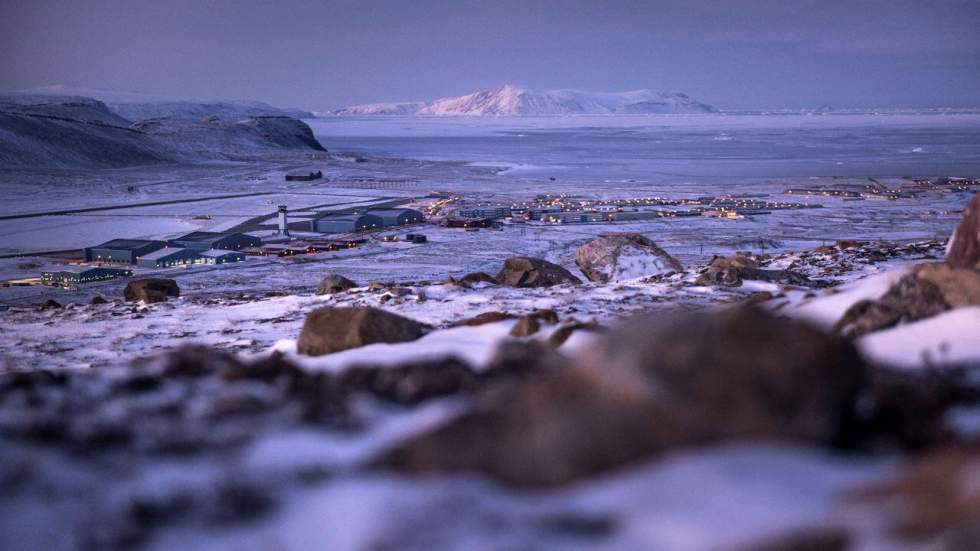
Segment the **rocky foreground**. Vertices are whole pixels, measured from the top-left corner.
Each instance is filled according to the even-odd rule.
[[[975,196],[945,253],[934,242],[897,246],[849,243],[777,258],[744,253],[687,272],[652,243],[617,235],[583,249],[575,260],[590,284],[559,265],[533,258],[510,258],[495,275],[478,273],[436,284],[362,286],[338,275],[326,278],[312,298],[280,297],[295,310],[273,326],[297,328],[288,339],[249,355],[189,345],[131,363],[92,369],[10,369],[0,375],[0,532],[18,549],[244,548],[249,549],[696,549],[745,550],[980,549],[980,451],[980,198]],[[133,301],[12,313],[13,321],[61,320],[98,308],[160,323],[177,309],[179,290],[166,281],[136,282],[125,293]],[[492,304],[479,314],[420,320],[424,311],[448,312],[432,303],[471,301],[478,296]],[[881,263],[888,268],[843,286],[835,277]],[[698,307],[656,310],[667,289]],[[640,265],[649,276],[622,281]],[[274,311],[278,296],[259,304]],[[612,308],[618,316],[587,315]]]

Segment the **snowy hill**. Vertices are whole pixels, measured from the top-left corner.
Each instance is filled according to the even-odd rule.
[[[259,155],[264,151],[293,149],[322,151],[309,126],[297,119],[283,116],[236,116],[226,119],[216,116],[194,120],[167,117],[145,119],[135,124],[110,110],[103,102],[86,97],[33,94],[0,94],[0,168],[77,167],[120,167],[169,162],[190,162],[212,159],[238,159]]]
[[[197,120],[213,116],[229,119],[243,118],[259,116],[287,116],[297,118],[312,118],[313,114],[307,111],[292,109],[280,109],[262,102],[252,101],[214,100],[153,95],[104,90],[73,88],[60,85],[55,85],[24,91],[33,95],[89,97],[105,103],[110,110],[125,118],[135,122],[143,119],[167,117],[181,119]]]
[[[128,121],[111,112],[103,103],[89,98],[73,97],[54,98],[42,96],[0,95],[0,167],[64,167],[77,166],[114,167],[157,163],[177,160],[175,152],[166,150],[153,138],[131,127]]]
[[[334,113],[340,115],[362,115],[381,114],[447,116],[524,116],[547,115],[661,113],[698,113],[715,111],[713,107],[696,101],[682,93],[668,93],[649,90],[640,90],[617,93],[589,92],[569,89],[549,90],[537,90],[507,84],[492,90],[478,91],[464,96],[443,98],[427,104],[409,103],[374,104],[348,107]]]
[[[324,151],[322,145],[317,142],[310,127],[301,121],[288,117],[273,117],[253,117],[230,121],[215,117],[195,121],[169,118],[146,119],[134,124],[133,128],[151,136],[171,149],[180,151],[189,157],[237,159],[254,155],[257,151],[275,149],[308,149]]]

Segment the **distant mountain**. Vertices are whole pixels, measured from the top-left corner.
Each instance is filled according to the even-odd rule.
[[[136,93],[67,87],[63,85],[54,85],[22,91],[27,94],[66,97],[87,97],[101,101],[113,112],[133,122],[145,119],[166,117],[178,119],[198,120],[213,116],[229,119],[263,116],[286,116],[300,119],[314,117],[311,112],[294,109],[280,109],[259,101],[213,100],[141,94]]]
[[[340,115],[416,115],[420,110],[427,105],[423,102],[391,102],[389,103],[379,103],[359,105],[347,107],[333,112],[333,114]]]
[[[309,126],[297,119],[283,116],[235,116],[227,119],[216,116],[196,120],[168,117],[144,119],[134,124],[108,108],[105,103],[91,98],[73,96],[34,94],[0,94],[0,168],[79,167],[120,167],[159,163],[190,162],[214,159],[249,159],[268,151],[294,149],[323,151]]]
[[[374,104],[349,107],[336,111],[336,115],[411,115],[434,116],[519,116],[597,114],[677,113],[700,113],[716,111],[713,107],[696,101],[682,93],[669,93],[645,90],[616,93],[589,92],[569,89],[549,90],[535,90],[515,85],[505,85],[492,90],[480,91],[462,96],[439,99],[427,104],[415,102]]]

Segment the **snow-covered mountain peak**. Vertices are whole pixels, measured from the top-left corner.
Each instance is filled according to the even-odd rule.
[[[522,116],[590,114],[669,113],[697,113],[715,111],[711,106],[693,100],[685,94],[673,92],[667,93],[646,89],[615,93],[591,92],[570,89],[538,90],[519,85],[505,84],[494,89],[477,91],[466,95],[442,98],[427,104],[409,103],[376,104],[348,107],[334,113],[341,115],[395,114],[405,115],[410,114],[436,116]]]

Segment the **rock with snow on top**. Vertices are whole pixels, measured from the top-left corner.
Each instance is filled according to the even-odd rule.
[[[332,274],[325,277],[321,281],[316,290],[316,294],[319,295],[334,294],[346,291],[357,286],[355,282],[343,276],[336,274]]]
[[[539,258],[527,257],[512,257],[507,259],[496,277],[501,283],[514,287],[548,287],[565,283],[580,284],[581,280],[576,277],[563,267]]]
[[[589,280],[603,283],[683,271],[683,266],[675,259],[649,239],[638,233],[612,233],[602,235],[597,239],[583,245],[577,250],[575,258],[576,263]]]

